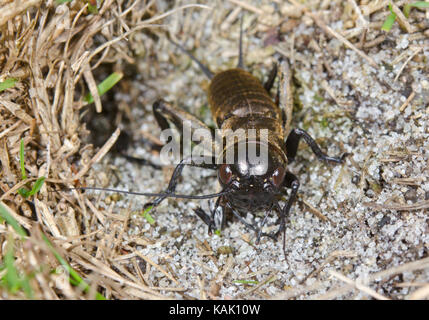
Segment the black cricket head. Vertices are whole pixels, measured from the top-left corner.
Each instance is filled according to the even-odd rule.
[[[264,145],[260,142],[256,141],[251,141],[246,143],[247,148],[244,156],[240,151],[239,142],[229,148],[234,148],[234,161],[227,161],[220,165],[218,171],[218,178],[224,190],[229,190],[224,196],[232,206],[240,211],[248,211],[265,210],[271,207],[279,195],[283,185],[286,172],[287,160],[279,150],[270,144]],[[252,155],[251,149],[256,150],[260,150],[258,157]],[[224,159],[228,160],[225,154],[228,150],[227,148],[224,153]]]

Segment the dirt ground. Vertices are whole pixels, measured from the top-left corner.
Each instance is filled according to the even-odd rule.
[[[11,87],[0,92],[0,201],[2,211],[0,229],[0,292],[2,299],[169,299],[427,299],[429,295],[428,218],[429,200],[429,9],[411,7],[408,19],[403,13],[406,1],[394,1],[390,12],[389,1],[199,1],[197,5],[189,1],[104,1],[98,10],[79,0],[63,3],[30,0],[14,5],[9,1],[0,2],[0,85],[15,78]],[[319,162],[306,144],[301,143],[296,161],[288,167],[300,180],[299,198],[292,210],[286,230],[286,258],[283,252],[283,239],[262,238],[258,245],[254,233],[237,220],[230,221],[220,235],[208,235],[207,226],[192,211],[199,206],[207,209],[211,204],[206,200],[167,199],[149,217],[143,214],[143,205],[151,199],[115,193],[63,189],[84,186],[106,187],[143,192],[162,192],[167,187],[173,166],[156,167],[132,161],[123,155],[135,156],[160,165],[159,153],[154,149],[161,135],[152,113],[152,103],[161,98],[190,112],[214,127],[206,94],[209,81],[193,62],[167,40],[167,32],[215,72],[237,66],[240,18],[243,14],[245,67],[264,82],[274,62],[287,58],[293,71],[294,109],[291,127],[306,129],[329,155],[350,154],[341,166]],[[178,189],[182,194],[207,194],[219,191],[216,171],[185,168]],[[100,98],[96,85],[114,72],[123,78]],[[38,177],[46,178],[40,191],[26,198],[18,194],[20,187],[31,189]],[[20,140],[24,141],[26,179],[23,180],[20,163]],[[390,31],[382,30],[383,23],[393,11],[397,16]],[[271,216],[266,231],[275,230],[276,216]],[[246,220],[260,222],[261,216],[248,213]],[[86,102],[89,91],[94,97],[94,103]]]

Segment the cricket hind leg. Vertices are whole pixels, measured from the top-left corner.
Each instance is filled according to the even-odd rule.
[[[183,124],[188,120],[191,124],[193,129],[204,129],[213,132],[206,124],[190,113],[163,100],[157,100],[153,105],[153,112],[156,120],[162,131],[170,128],[169,121],[171,121],[181,132],[183,129]]]
[[[128,150],[132,144],[134,144],[136,141],[132,139],[130,134],[125,131],[121,131],[121,133],[118,140],[115,144],[112,150],[117,156],[122,157],[128,160],[128,161],[137,163],[143,166],[149,166],[157,170],[163,168],[158,164],[148,159],[141,158],[133,156],[128,153]],[[140,138],[139,141],[140,143],[152,151],[160,152],[162,148],[162,145],[155,143],[155,142],[145,138]]]
[[[210,134],[211,138],[210,146],[206,146],[211,150],[203,149],[212,155],[211,163],[215,163],[213,159],[214,159],[213,154],[216,149],[216,143],[214,130],[208,127],[206,124],[190,113],[186,111],[181,108],[175,106],[162,100],[157,100],[153,105],[153,112],[156,120],[161,129],[162,130],[166,130],[171,128],[169,122],[171,122],[176,126],[179,131],[183,133],[185,124],[190,125],[190,136],[187,138],[191,139],[195,130],[204,130]],[[181,134],[180,148],[181,156],[183,157],[188,156],[183,154],[184,146],[184,138]],[[189,142],[188,147],[189,149],[191,146]],[[186,150],[190,152],[192,150]]]
[[[269,94],[274,84],[275,80],[277,76],[278,70],[278,63],[276,62],[274,63],[273,64],[272,69],[271,69],[268,77],[264,84],[264,88]]]
[[[305,131],[301,129],[293,129],[290,133],[286,141],[286,152],[289,162],[293,161],[296,155],[300,139],[303,138],[305,142],[309,145],[313,152],[317,157],[321,161],[327,161],[337,163],[342,163],[344,159],[349,153],[345,153],[340,157],[331,157],[324,153],[314,139]]]
[[[163,167],[155,163],[148,159],[135,157],[124,153],[121,153],[120,155],[129,161],[137,163],[143,166],[149,166],[153,168],[154,169],[159,170],[163,169],[161,168]]]
[[[197,118],[191,114],[180,108],[172,105],[162,100],[158,100],[153,105],[153,110],[156,121],[162,130],[170,129],[169,121],[173,123],[180,131],[183,131],[185,121],[191,125],[190,139],[192,136],[192,130],[203,129],[212,132],[210,128]],[[197,167],[206,168],[216,170],[217,166],[214,155],[212,154],[209,163],[198,163],[193,160],[192,156],[182,159],[176,167],[170,180],[164,196],[158,197],[153,201],[145,205],[146,208],[150,206],[155,207],[159,205],[170,194],[175,192],[179,177],[181,176],[183,169],[186,165]],[[183,144],[183,135],[180,143]],[[211,150],[215,150],[213,144]]]

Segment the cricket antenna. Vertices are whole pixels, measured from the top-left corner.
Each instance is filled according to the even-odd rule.
[[[244,69],[243,56],[242,39],[243,41],[243,13],[241,13],[240,20],[240,28],[239,45],[239,50],[238,63],[237,68],[239,68]]]
[[[168,36],[167,39],[174,45],[178,48],[184,53],[189,56],[189,58],[195,62],[203,72],[210,80],[213,78],[213,74],[207,66],[205,65],[194,56],[182,46],[179,44],[175,42]]]
[[[178,198],[183,199],[206,199],[218,197],[226,194],[232,192],[228,190],[224,190],[220,192],[207,195],[187,195],[171,193],[146,193],[136,192],[124,190],[120,190],[108,188],[88,187],[78,187],[74,188],[68,188],[62,189],[63,191],[72,190],[88,190],[103,191],[119,193],[134,195],[152,197]]]

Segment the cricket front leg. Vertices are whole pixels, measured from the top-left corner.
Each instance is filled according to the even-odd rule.
[[[213,231],[222,230],[226,220],[224,200],[222,197],[219,197],[216,202],[213,211],[212,209],[210,217],[201,207],[199,207],[193,211],[208,225],[208,234],[211,235]]]
[[[186,165],[203,168],[217,170],[217,165],[213,162],[210,164],[200,163],[196,163],[190,158],[184,158],[180,162],[175,168],[171,177],[167,188],[164,195],[157,198],[153,201],[149,203],[145,204],[144,208],[150,207],[154,208],[157,206],[165,199],[171,194],[174,194],[178,183],[178,180],[181,175],[183,170]]]
[[[288,200],[284,207],[281,209],[280,216],[280,224],[279,228],[275,234],[276,239],[280,233],[285,231],[286,219],[289,215],[292,206],[295,202],[297,197],[297,193],[300,185],[300,183],[297,177],[293,174],[289,172],[287,172],[285,176],[284,185],[287,188],[291,188],[291,192]]]

